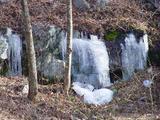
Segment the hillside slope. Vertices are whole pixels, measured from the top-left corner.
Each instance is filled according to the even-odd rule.
[[[77,10],[74,6],[73,13],[73,17],[74,29],[76,29],[89,32],[89,33],[93,33],[98,34],[102,36],[106,31],[116,29],[124,31],[126,31],[129,29],[140,29],[148,32],[151,36],[153,40],[158,40],[158,36],[160,36],[159,26],[160,14],[156,9],[152,9],[148,7],[148,4],[138,0],[122,0],[118,1],[114,2],[110,2],[104,9],[96,9],[92,7],[90,9],[83,11],[81,11]],[[66,0],[29,0],[29,5],[31,18],[33,24],[41,23],[46,24],[55,24],[65,29],[66,27]],[[23,27],[23,23],[21,15],[21,8],[20,1],[16,0],[11,0],[11,1],[5,4],[0,4],[0,27],[10,27],[17,31],[21,31],[22,27]],[[91,5],[94,5],[94,1],[88,0],[89,1]]]

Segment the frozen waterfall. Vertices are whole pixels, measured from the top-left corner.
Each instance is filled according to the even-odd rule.
[[[22,74],[22,69],[21,62],[21,58],[22,54],[21,56],[22,50],[22,43],[20,38],[17,34],[13,34],[11,29],[8,28],[7,32],[8,42],[9,46],[8,44],[9,48],[8,49],[8,53],[9,69],[9,73],[7,73],[11,76],[23,75]]]
[[[72,75],[73,81],[78,82],[89,84],[93,85],[95,88],[98,88],[110,86],[109,68],[109,59],[105,44],[100,40],[99,40],[97,36],[91,35],[89,40],[88,38],[83,36],[80,38],[74,38],[73,41],[73,50],[72,69]],[[65,44],[66,44],[65,40],[62,41],[64,48],[65,47],[64,43]],[[62,52],[64,52],[64,49],[62,46]],[[66,53],[62,53],[63,56]]]
[[[128,80],[132,76],[136,69],[137,70],[142,70],[146,67],[147,59],[147,54],[149,49],[148,42],[148,38],[147,34],[143,35],[143,37],[139,38],[139,41],[135,36],[135,35],[131,33],[132,34],[128,34],[128,35],[125,39],[125,45],[121,44],[122,54],[121,58],[122,64],[123,80]]]
[[[79,82],[93,85],[95,88],[99,88],[103,87],[110,86],[109,65],[109,59],[106,47],[104,43],[95,36],[93,35],[90,36],[90,40],[86,35],[78,33],[75,34],[73,41],[73,48],[72,69],[72,78],[74,82]],[[141,70],[145,69],[147,62],[147,57],[149,48],[148,41],[148,36],[149,35],[145,34],[141,37],[136,37],[136,35],[132,33],[128,34],[127,34],[126,38],[125,38],[123,43],[122,41],[120,45],[121,47],[121,55],[120,59],[121,63],[120,62],[123,76],[122,80],[129,80],[136,70]],[[63,45],[62,53],[63,57],[65,55],[66,47],[66,39],[62,40]]]

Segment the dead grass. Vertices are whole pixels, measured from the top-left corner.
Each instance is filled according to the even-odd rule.
[[[139,29],[149,32],[147,33],[151,36],[151,40],[155,41],[159,39],[160,34],[158,26],[159,16],[159,15],[158,11],[154,11],[147,9],[145,4],[140,0],[113,0],[105,9],[101,10],[92,8],[88,10],[83,12],[79,11],[75,8],[73,8],[73,17],[74,29],[76,29],[104,36],[103,35],[106,31],[114,29],[118,29],[126,31],[129,29]],[[31,18],[33,24],[39,23],[48,24],[55,24],[65,29],[66,27],[66,0],[53,0],[53,2],[49,2],[48,0],[29,0],[29,5]],[[20,1],[14,0],[13,0],[8,4],[0,5],[0,27],[4,27],[5,26],[10,27],[17,31],[21,32],[23,27],[22,17],[21,12]],[[89,0],[92,4],[92,6],[94,6],[94,2]]]
[[[102,106],[87,105],[82,102],[76,95],[72,90],[69,97],[64,96],[62,93],[62,85],[60,84],[49,85],[45,86],[39,85],[39,93],[37,97],[37,101],[35,103],[31,103],[26,97],[26,95],[22,94],[22,87],[27,81],[23,78],[1,78],[0,83],[0,119],[5,119],[5,120],[9,119],[24,120],[24,119],[29,120],[37,120],[66,119],[94,119],[121,120],[126,120],[130,119],[135,120],[135,119],[148,120],[152,120],[159,119],[160,117],[159,109],[160,105],[157,101],[157,99],[154,99],[154,109],[152,110],[151,100],[149,93],[149,89],[144,87],[142,84],[143,80],[148,79],[150,75],[145,71],[141,71],[134,75],[132,80],[125,82],[119,82],[114,84],[111,88],[117,91],[112,102],[109,104]],[[154,73],[158,73],[159,69],[154,69]],[[151,89],[157,89],[154,84]],[[156,96],[156,93],[152,92],[153,96]]]

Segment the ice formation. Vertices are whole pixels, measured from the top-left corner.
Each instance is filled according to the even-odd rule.
[[[73,89],[76,93],[77,94],[81,97],[82,97],[84,103],[89,104],[99,105],[103,105],[108,103],[112,101],[113,97],[113,91],[106,88],[96,89],[94,91],[94,87],[93,86],[89,84],[85,84],[77,82],[75,82],[71,85],[73,85]]]
[[[121,44],[122,54],[122,59],[121,57],[122,64],[123,80],[128,80],[132,76],[136,69],[137,70],[143,70],[145,68],[147,61],[147,53],[149,48],[148,45],[148,38],[147,34],[146,34],[138,40],[137,39],[134,34],[130,33],[132,34],[128,34],[128,35],[125,39],[125,45]]]
[[[8,28],[7,32],[6,36],[7,34],[9,47],[8,49],[8,53],[9,69],[9,73],[7,73],[11,76],[15,76],[23,74],[22,73],[21,57],[22,55],[21,56],[22,52],[22,43],[20,38],[17,34],[13,34],[11,29]]]

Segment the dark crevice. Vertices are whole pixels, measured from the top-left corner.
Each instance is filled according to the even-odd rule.
[[[117,69],[113,71],[111,69],[110,71],[110,75],[111,83],[114,83],[118,81],[122,80],[122,70],[121,69]]]

